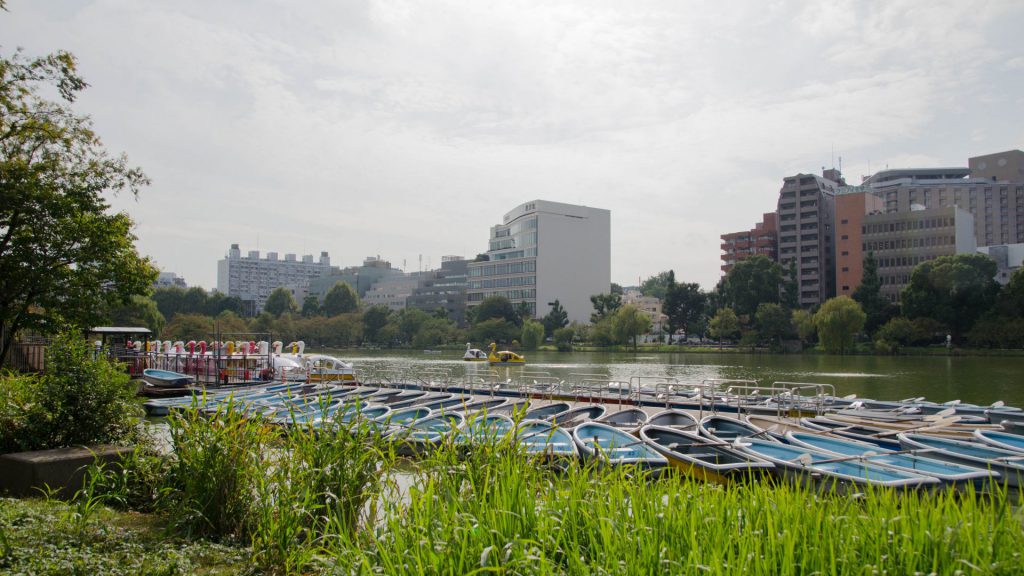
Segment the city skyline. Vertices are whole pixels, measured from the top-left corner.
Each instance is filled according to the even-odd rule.
[[[262,253],[329,254],[343,268],[376,254],[409,271],[439,266],[443,255],[473,256],[486,251],[489,227],[512,205],[537,198],[611,210],[611,280],[624,286],[671,268],[679,279],[711,288],[720,276],[720,233],[745,228],[774,207],[784,177],[840,165],[850,184],[883,168],[965,166],[968,157],[1023,147],[1024,117],[1015,113],[1024,101],[1024,61],[1014,43],[1024,6],[1010,1],[970,5],[923,2],[744,5],[543,3],[311,3],[286,7],[268,3],[134,2],[107,0],[42,3],[11,0],[0,20],[6,54],[21,45],[29,57],[66,48],[79,58],[80,72],[90,84],[74,108],[90,116],[110,153],[124,152],[154,180],[137,200],[122,195],[111,202],[134,217],[140,252],[193,285],[215,287],[216,265],[233,242]]]

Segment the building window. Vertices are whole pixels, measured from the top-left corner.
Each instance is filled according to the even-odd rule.
[[[849,239],[848,235],[842,235],[841,238],[843,240],[847,240]]]

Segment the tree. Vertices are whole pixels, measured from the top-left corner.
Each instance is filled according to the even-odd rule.
[[[510,344],[521,335],[521,330],[513,323],[501,318],[493,318],[475,323],[469,333],[471,341],[490,343],[490,342]]]
[[[347,283],[342,281],[337,281],[325,295],[322,307],[322,312],[328,317],[332,317],[340,314],[352,312],[358,309],[359,305],[358,296],[353,288]]]
[[[362,317],[363,327],[363,336],[367,341],[379,344],[385,344],[389,342],[380,338],[380,332],[388,323],[391,313],[387,306],[376,305],[369,308],[364,312]]]
[[[932,318],[947,326],[955,342],[970,330],[976,320],[993,306],[999,290],[999,284],[993,279],[996,273],[996,263],[984,254],[959,254],[952,256],[945,256],[921,263],[912,271],[910,283],[902,293],[903,314],[912,319],[922,317]]]
[[[781,345],[782,339],[791,334],[793,330],[791,323],[791,313],[778,304],[770,303],[763,303],[758,305],[755,315],[756,328],[759,335],[777,345]]]
[[[265,302],[264,311],[270,314],[276,319],[286,312],[293,313],[297,311],[297,306],[291,293],[287,288],[279,287],[272,291]]]
[[[791,315],[791,325],[796,331],[799,338],[804,344],[808,344],[812,342],[815,336],[815,327],[812,314],[808,311],[803,309],[794,309]]]
[[[724,339],[733,339],[739,334],[740,330],[739,319],[735,312],[730,308],[720,308],[711,320],[709,326],[709,332],[711,336],[720,342]]]
[[[648,278],[641,283],[640,290],[641,294],[645,296],[652,296],[660,299],[664,299],[669,284],[675,282],[674,277],[674,272],[671,270],[661,272],[654,276]]]
[[[160,335],[162,339],[175,341],[180,340],[184,341],[195,340],[206,340],[214,331],[213,320],[208,316],[197,314],[182,313],[176,315],[164,328]]]
[[[183,300],[185,292],[182,288],[175,286],[155,289],[150,297],[155,303],[158,309],[167,320],[172,320],[175,315],[182,311]]]
[[[797,276],[796,257],[794,257],[789,260],[781,287],[780,301],[780,305],[786,309],[791,310],[799,308],[799,284]]]
[[[551,305],[551,309],[547,315],[542,319],[545,329],[546,335],[553,335],[554,331],[569,324],[567,313],[561,305],[557,298]]]
[[[474,319],[474,323],[477,323],[492,319],[497,318],[516,324],[518,316],[510,300],[502,296],[491,296],[484,299],[479,305],[475,307]]]
[[[553,336],[556,347],[561,352],[572,352],[572,343],[577,331],[571,326],[556,329]]]
[[[861,308],[860,304],[846,295],[833,298],[825,302],[814,316],[814,323],[822,344],[828,352],[841,354],[852,348],[854,338],[864,327],[866,320],[866,315]]]
[[[636,352],[638,344],[637,340],[639,335],[648,333],[651,329],[652,324],[649,316],[631,304],[626,304],[619,308],[612,317],[612,331],[614,339],[618,342],[624,343],[632,340],[633,348]]]
[[[132,297],[129,303],[115,306],[109,311],[107,320],[111,326],[143,326],[150,329],[154,336],[159,335],[166,322],[165,317],[161,314],[154,301],[144,296],[138,295]]]
[[[301,315],[305,318],[310,318],[320,314],[320,306],[319,299],[314,295],[307,295],[304,299],[302,304]]]
[[[697,283],[677,283],[673,281],[666,293],[662,308],[663,313],[668,317],[668,325],[670,334],[681,328],[689,336],[690,332],[699,324],[705,313],[707,298]]]
[[[878,274],[877,261],[870,251],[864,258],[862,280],[852,295],[853,299],[859,303],[866,315],[865,331],[871,336],[883,325],[898,313],[898,308],[881,295],[881,280]]]
[[[112,213],[104,195],[127,191],[136,197],[148,180],[138,168],[130,167],[125,156],[111,157],[106,151],[87,117],[74,115],[70,105],[87,85],[76,71],[76,59],[66,51],[35,59],[25,59],[19,51],[12,58],[0,58],[0,339],[0,365],[5,361],[15,335],[26,328],[49,334],[62,325],[94,326],[111,306],[128,302],[133,295],[146,294],[158,274],[153,264],[136,251],[131,218],[125,213]],[[50,93],[59,98],[55,101],[45,99]]]
[[[722,295],[724,300],[734,311],[739,316],[751,316],[755,314],[757,306],[762,303],[780,303],[779,288],[782,279],[781,266],[763,256],[755,256],[741,261],[735,264],[726,275],[722,284]]]
[[[244,307],[241,298],[237,296],[228,296],[220,292],[214,292],[206,297],[204,309],[206,314],[212,316],[216,316],[226,311],[229,311],[240,316],[244,314]]]
[[[622,304],[621,295],[613,292],[612,293],[591,295],[590,300],[595,311],[590,317],[591,322],[596,324],[606,317],[613,315],[619,308]]]
[[[517,325],[524,325],[526,321],[533,319],[533,310],[530,304],[525,301],[521,301],[514,307],[517,319]]]
[[[520,340],[524,349],[529,350],[535,350],[543,342],[545,333],[543,324],[534,320],[527,320],[523,325]]]

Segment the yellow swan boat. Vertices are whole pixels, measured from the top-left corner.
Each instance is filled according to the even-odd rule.
[[[516,365],[520,366],[525,365],[525,359],[522,355],[509,351],[496,351],[496,343],[491,343],[488,358],[489,365],[493,366],[510,365],[514,366]]]

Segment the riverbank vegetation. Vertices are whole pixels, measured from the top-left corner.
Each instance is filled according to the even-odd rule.
[[[169,565],[149,564],[156,573],[179,573],[208,557],[216,566],[231,558],[238,573],[455,574],[482,573],[537,574],[849,574],[1012,573],[1021,565],[1024,542],[1021,513],[998,485],[984,495],[943,490],[915,492],[879,490],[842,494],[764,479],[727,487],[702,484],[670,472],[656,479],[636,469],[579,464],[556,470],[523,454],[506,438],[449,439],[440,449],[412,462],[394,457],[393,447],[378,430],[364,423],[339,424],[317,431],[301,427],[274,429],[232,407],[211,418],[183,412],[167,421],[174,451],[164,456],[144,448],[121,469],[95,469],[88,485],[70,505],[0,501],[0,567],[18,572],[41,561],[26,552],[49,535],[62,548],[60,558],[90,566],[112,566],[124,548],[142,548],[146,562],[156,561],[147,551],[172,551]],[[105,544],[106,534],[117,534],[126,518],[145,528],[119,545]],[[29,520],[40,513],[69,518],[61,523]],[[104,509],[102,505],[145,514],[120,516]],[[179,550],[195,550],[200,555],[179,559]],[[153,538],[155,525],[168,530]]]

